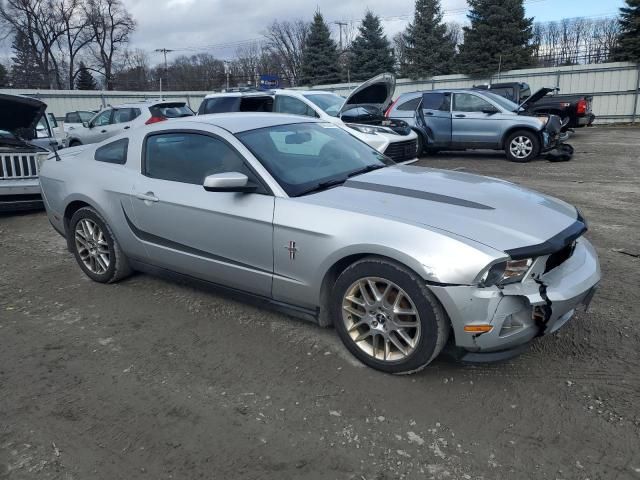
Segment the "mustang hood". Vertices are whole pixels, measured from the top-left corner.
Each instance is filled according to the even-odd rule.
[[[45,103],[33,98],[15,95],[4,94],[0,94],[0,130],[4,130],[24,138],[31,139],[34,135],[34,133],[37,123],[44,113],[47,107]]]
[[[584,232],[586,228],[575,208],[566,203],[497,179],[464,173],[408,166],[396,166],[382,169],[352,178],[342,186],[299,199],[312,203],[401,220],[408,223],[432,227],[459,235],[507,253],[514,258],[547,254],[558,250]]]
[[[347,98],[342,107],[340,113],[346,110],[361,106],[372,106],[382,111],[386,106],[390,104],[395,90],[396,81],[394,75],[389,73],[383,73],[365,82],[353,90]]]

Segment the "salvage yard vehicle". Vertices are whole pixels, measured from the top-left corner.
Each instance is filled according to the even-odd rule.
[[[443,89],[430,91],[402,94],[386,112],[387,118],[407,121],[418,132],[419,142],[419,150],[433,153],[442,150],[488,149],[504,150],[508,160],[516,162],[529,162],[543,153],[551,160],[569,160],[573,153],[573,147],[563,143],[560,118],[554,115],[526,113],[526,103],[518,105],[496,94],[476,90],[454,89]],[[536,95],[529,97],[528,101],[535,101]]]
[[[587,95],[551,95],[547,93],[556,92],[560,89],[548,88],[545,95],[527,104],[527,111],[532,114],[538,114],[543,113],[556,115],[560,117],[562,121],[563,129],[576,128],[591,126],[597,117],[592,111],[593,96]],[[486,90],[508,99],[517,104],[527,101],[531,95],[531,89],[527,83],[519,82],[508,82],[488,85],[476,85],[473,89]]]
[[[46,147],[51,148],[51,141],[50,137],[38,139],[38,124],[44,120],[44,124],[49,129],[45,112],[47,105],[37,99],[16,95],[0,94],[0,212],[24,210],[36,208],[42,208],[42,201],[38,173],[39,165],[50,153]]]
[[[417,160],[418,137],[405,121],[390,121],[384,117],[384,108],[390,104],[395,90],[395,77],[391,74],[381,74],[365,82],[353,90],[346,99],[331,92],[316,90],[288,90],[280,89],[260,92],[246,91],[210,94],[205,97],[198,111],[199,115],[217,113],[242,112],[271,112],[306,116],[332,123],[346,129],[350,133],[398,163],[411,163]]]
[[[66,113],[63,125],[63,129],[65,133],[69,133],[77,128],[81,128],[85,122],[89,122],[96,114],[98,112],[90,111],[74,111]]]
[[[120,105],[113,107],[108,107],[95,114],[91,120],[83,123],[81,127],[68,131],[68,135],[65,140],[66,146],[71,147],[88,144],[98,143],[132,128],[172,119],[193,116],[194,112],[183,102],[155,100]]]
[[[333,325],[349,351],[368,366],[390,373],[407,373],[421,369],[436,358],[450,338],[468,361],[494,360],[516,355],[537,336],[552,333],[567,323],[579,306],[590,302],[601,275],[596,251],[585,237],[587,224],[576,208],[564,202],[500,180],[463,173],[399,165],[334,124],[298,116],[251,113],[238,113],[191,117],[132,130],[99,145],[69,149],[42,164],[41,180],[48,217],[54,228],[64,236],[82,271],[96,282],[113,283],[137,270],[197,280],[275,307],[325,326]]]

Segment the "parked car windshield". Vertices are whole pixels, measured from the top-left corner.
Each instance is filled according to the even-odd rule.
[[[236,135],[256,157],[290,196],[298,196],[317,191],[344,183],[349,177],[394,164],[391,160],[335,125],[327,123],[299,123],[262,128],[241,133]]]
[[[519,110],[519,106],[515,103],[497,94],[489,92],[483,92],[483,94],[505,109],[512,112],[516,112]]]
[[[345,99],[335,94],[327,93],[323,94],[304,94],[305,98],[306,98],[323,110],[327,114],[332,116],[337,117],[343,104],[344,104]]]

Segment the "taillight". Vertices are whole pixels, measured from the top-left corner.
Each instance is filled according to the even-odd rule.
[[[145,123],[147,125],[149,125],[164,121],[168,120],[167,119],[167,118],[159,116],[152,116],[152,117],[148,119]]]
[[[587,112],[588,102],[584,99],[582,99],[577,102],[577,114],[580,115],[585,115]]]
[[[392,110],[398,102],[399,98],[395,100],[386,111],[384,115],[386,117],[384,118],[389,118]]]

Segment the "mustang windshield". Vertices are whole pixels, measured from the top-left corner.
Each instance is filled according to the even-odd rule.
[[[387,166],[394,162],[338,127],[327,123],[300,123],[262,128],[241,133],[237,136],[257,158],[290,196],[298,196],[342,184],[351,176]]]
[[[305,94],[304,96],[309,100],[319,107],[326,113],[331,116],[337,117],[343,104],[344,104],[345,100],[344,98],[335,94],[329,93],[322,94]]]

